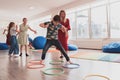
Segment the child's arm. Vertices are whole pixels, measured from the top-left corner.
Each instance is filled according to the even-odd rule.
[[[6,31],[9,31],[6,29],[4,29],[3,33],[4,35]]]
[[[31,28],[29,27],[27,28],[36,34],[37,32]]]
[[[41,23],[39,26],[43,28],[48,28],[49,27],[49,23],[51,22],[44,22],[46,23]]]

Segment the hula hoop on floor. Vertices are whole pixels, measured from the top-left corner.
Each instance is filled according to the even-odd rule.
[[[65,68],[72,69],[76,69],[80,67],[80,65],[78,64],[73,63],[71,64],[64,64],[63,67]]]
[[[36,65],[29,63],[27,65],[28,70],[29,69],[37,69],[44,68],[46,66],[43,64]]]
[[[91,77],[99,77],[103,78],[107,80],[110,80],[110,78],[102,75],[94,74],[90,74],[92,75],[88,75],[83,78],[83,80],[86,80]]]
[[[59,65],[63,63],[65,61],[60,60],[56,60],[54,61],[50,61],[49,64],[54,65]]]
[[[64,73],[64,70],[61,68],[48,68],[42,71],[42,72],[47,75],[56,76],[60,75]],[[46,72],[49,71],[53,71],[55,70],[60,71],[56,73]]]
[[[29,63],[34,64],[40,64],[40,60],[33,60],[29,61]]]

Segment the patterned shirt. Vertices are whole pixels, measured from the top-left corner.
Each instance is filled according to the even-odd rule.
[[[57,40],[58,38],[58,30],[63,26],[60,24],[56,25],[58,26],[53,26],[55,25],[51,22],[46,22],[44,23],[45,25],[49,24],[48,28],[47,29],[47,34],[46,38],[49,39],[53,39]]]

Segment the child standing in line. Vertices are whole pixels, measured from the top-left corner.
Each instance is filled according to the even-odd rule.
[[[18,41],[17,43],[17,38],[16,38],[18,30],[17,32],[17,25],[16,27],[14,22],[10,22],[8,29],[8,33],[10,34],[10,43],[9,56],[13,55],[12,54],[12,52],[14,56],[18,56],[19,52]]]
[[[41,59],[43,59],[39,62],[42,64],[44,59],[45,59],[46,53],[51,46],[53,45],[57,47],[65,57],[68,63],[69,62],[71,65],[71,62],[67,54],[66,53],[66,52],[62,46],[58,39],[58,31],[60,28],[63,32],[68,33],[67,32],[66,28],[60,24],[60,16],[59,15],[55,15],[53,18],[52,22],[48,22],[42,23],[41,22],[40,27],[47,28],[47,37],[46,35],[47,41],[43,50]],[[66,33],[66,38],[67,36],[67,35]]]

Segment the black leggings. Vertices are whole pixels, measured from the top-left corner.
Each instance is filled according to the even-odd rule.
[[[42,55],[41,59],[42,58],[43,61],[45,59],[46,53],[51,46],[53,45],[59,49],[66,59],[68,62],[70,60],[67,54],[59,41],[57,40],[52,39],[52,40],[47,39],[47,41],[43,49]]]

